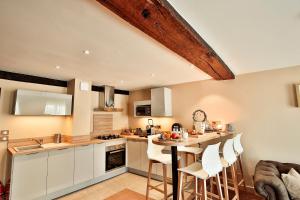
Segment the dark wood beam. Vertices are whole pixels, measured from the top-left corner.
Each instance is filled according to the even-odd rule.
[[[235,77],[231,70],[228,67],[216,53],[202,38],[177,12],[166,0],[96,0],[100,3],[128,22],[153,38],[165,46],[184,58],[215,79],[219,80],[234,79]]]

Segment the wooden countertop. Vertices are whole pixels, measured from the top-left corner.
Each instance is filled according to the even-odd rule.
[[[121,135],[122,138],[126,138],[127,140],[138,141],[142,141],[146,142],[149,140],[145,137],[140,137],[136,135]]]
[[[187,139],[185,140],[176,141],[172,140],[161,140],[157,138],[153,139],[153,143],[158,145],[169,146],[191,146],[197,144],[201,144],[209,142],[217,142],[223,139],[232,138],[236,134],[232,133],[207,133],[203,135],[191,136]]]
[[[42,152],[46,152],[48,151],[61,149],[70,148],[78,146],[88,145],[93,144],[98,144],[106,142],[104,140],[94,139],[90,139],[92,140],[79,142],[73,143],[63,143],[66,145],[62,145],[54,147],[44,148],[36,149],[21,151],[16,151],[13,146],[8,148],[8,152],[11,153],[12,156],[22,155],[26,155],[31,154]]]

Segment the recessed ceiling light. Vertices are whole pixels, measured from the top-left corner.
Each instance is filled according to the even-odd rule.
[[[54,67],[57,69],[60,69],[60,66],[58,65]]]
[[[90,51],[88,50],[84,50],[83,53],[87,55],[91,54],[90,53]]]

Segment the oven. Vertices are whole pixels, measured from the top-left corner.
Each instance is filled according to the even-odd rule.
[[[106,146],[106,172],[120,167],[124,167],[126,164],[126,145],[124,142],[123,144],[119,144],[108,146]]]

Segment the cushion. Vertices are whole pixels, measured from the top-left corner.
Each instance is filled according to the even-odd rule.
[[[289,172],[288,174],[282,174],[282,179],[292,199],[296,199],[300,198],[300,175],[297,171],[292,168]]]

